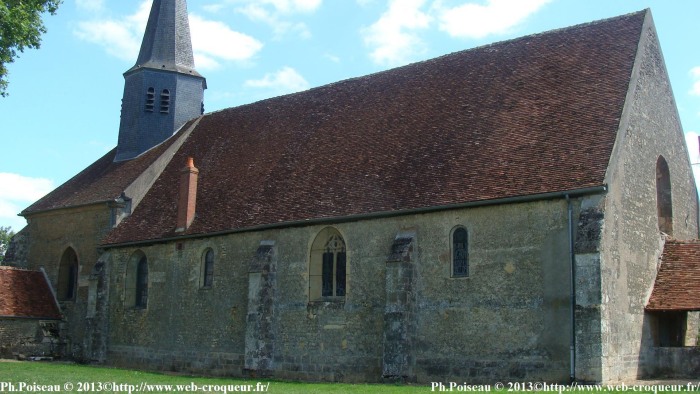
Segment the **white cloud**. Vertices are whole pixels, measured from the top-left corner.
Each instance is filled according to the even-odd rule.
[[[225,23],[206,19],[197,15],[190,14],[190,26],[196,65],[198,69],[213,69],[219,67],[221,61],[242,61],[252,58],[262,47],[262,43],[249,36],[230,29]],[[132,14],[119,19],[100,19],[80,22],[74,32],[79,39],[100,45],[108,54],[127,61],[136,61],[150,11],[151,0],[142,1],[137,10]]]
[[[287,66],[274,73],[267,73],[262,79],[256,80],[247,80],[244,85],[247,87],[271,89],[278,94],[283,94],[297,92],[305,90],[309,88],[309,84],[297,71],[290,67]]]
[[[362,31],[365,44],[372,48],[370,56],[375,63],[391,66],[402,64],[410,61],[413,56],[424,51],[425,44],[414,31],[428,28],[433,17],[420,10],[425,5],[425,0],[391,0],[387,11],[382,15],[378,21]]]
[[[26,223],[24,219],[16,215],[22,210],[51,191],[54,187],[53,181],[43,178],[33,178],[11,173],[0,173],[0,184],[4,186],[0,190],[0,226],[11,226],[15,232],[20,230]]]
[[[77,8],[83,11],[92,12],[96,13],[103,11],[104,7],[104,0],[76,0],[76,4]]]
[[[478,39],[489,35],[506,33],[536,11],[552,0],[488,0],[485,5],[474,3],[468,3],[453,7],[445,7],[442,0],[437,0],[434,5],[434,9],[437,14],[439,29],[454,37],[473,38]]]
[[[693,79],[693,86],[690,92],[691,96],[692,95],[700,96],[700,66],[691,69],[690,73]]]
[[[193,48],[195,55],[202,63],[196,61],[197,67],[204,69],[210,69],[215,67],[219,64],[215,59],[235,61],[243,61],[251,58],[262,48],[263,44],[252,37],[235,31],[231,29],[225,24],[221,22],[208,20],[196,15],[190,15],[190,24],[193,44]]]

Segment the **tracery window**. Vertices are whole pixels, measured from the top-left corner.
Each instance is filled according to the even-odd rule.
[[[310,300],[341,300],[346,296],[347,290],[347,254],[345,241],[337,230],[329,227],[322,230],[317,236],[312,246],[310,261]]]
[[[468,277],[469,275],[468,242],[468,231],[463,227],[457,227],[452,234],[452,277]]]

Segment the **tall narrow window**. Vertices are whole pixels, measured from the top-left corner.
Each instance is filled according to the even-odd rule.
[[[661,156],[657,159],[656,170],[656,181],[657,203],[658,226],[660,231],[669,235],[673,235],[673,220],[672,197],[670,174],[668,165],[665,159]]]
[[[153,112],[154,111],[155,101],[155,90],[153,87],[149,87],[147,90],[145,106],[145,111],[149,112]]]
[[[168,89],[164,89],[161,93],[161,97],[160,112],[165,114],[169,113],[170,101],[170,93]]]
[[[209,249],[205,252],[202,267],[202,273],[201,288],[211,288],[213,284],[214,272],[214,253],[212,249]]]
[[[469,277],[468,245],[468,233],[466,229],[462,227],[458,227],[453,231],[452,238],[452,277]]]
[[[310,261],[310,300],[317,300],[329,298],[338,300],[346,296],[347,272],[347,256],[345,243],[338,231],[332,228],[326,228],[321,231],[316,238],[312,246]]]
[[[57,296],[60,301],[67,301],[74,300],[76,296],[78,283],[78,267],[79,267],[77,255],[73,249],[69,247],[64,252],[60,261],[57,290]]]
[[[148,266],[147,259],[144,255],[139,261],[137,269],[136,283],[135,294],[135,308],[146,308],[148,301]]]

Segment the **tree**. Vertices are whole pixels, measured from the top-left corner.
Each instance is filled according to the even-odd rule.
[[[11,227],[4,227],[0,226],[0,265],[4,260],[4,256],[7,249],[9,245],[10,241],[15,234],[11,229]]]
[[[47,31],[41,18],[43,13],[55,14],[62,0],[0,0],[0,96],[7,97],[7,70],[6,65],[13,62],[19,53],[23,52],[25,48],[40,48],[41,35]]]

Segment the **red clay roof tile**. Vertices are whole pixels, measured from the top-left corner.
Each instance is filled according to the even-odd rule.
[[[665,242],[661,263],[650,299],[646,307],[647,311],[700,311],[700,241],[674,241]]]
[[[499,43],[297,93],[208,114],[200,122],[136,210],[104,240],[105,245],[175,237],[179,171],[191,155],[199,172],[196,218],[185,234],[204,234],[281,223],[431,207],[485,200],[577,189],[602,185],[619,125],[646,11],[620,17]]]
[[[4,266],[0,266],[0,317],[25,318],[31,318],[51,320],[60,320],[61,316],[58,306],[43,273],[39,271],[33,271]]]

